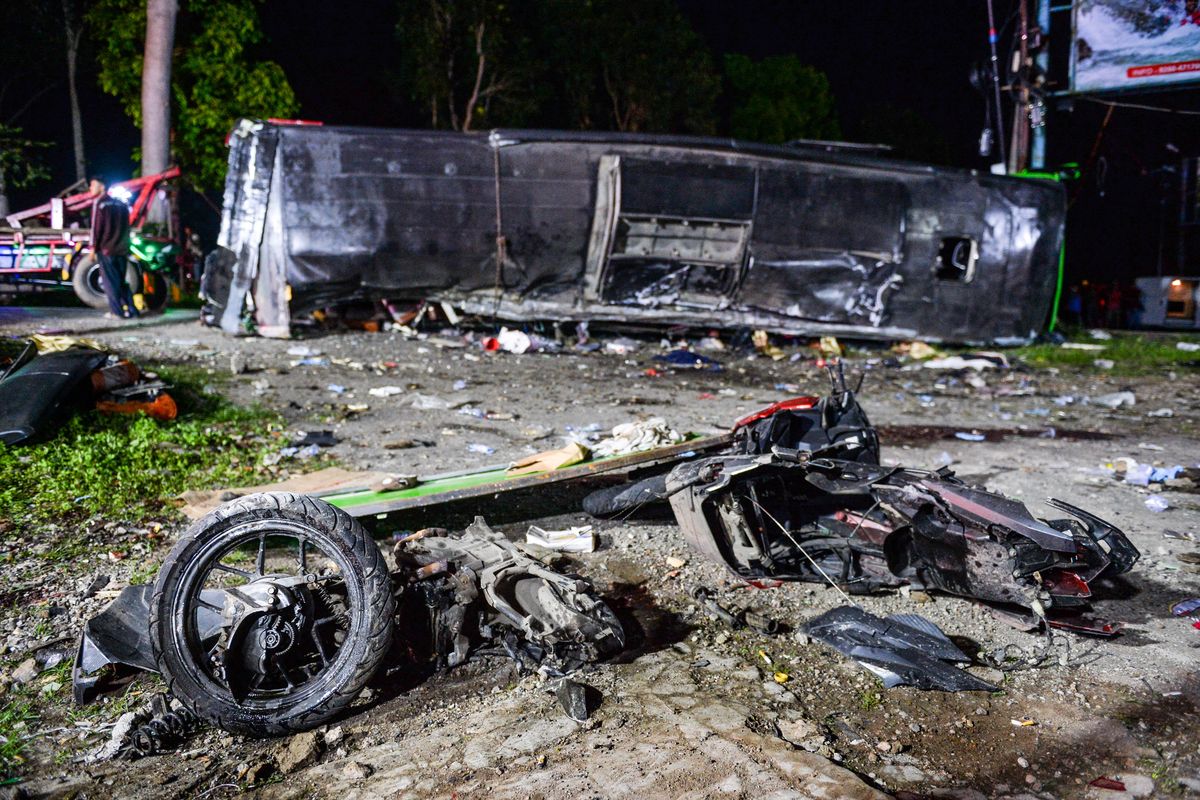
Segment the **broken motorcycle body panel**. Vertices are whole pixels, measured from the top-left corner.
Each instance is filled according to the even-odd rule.
[[[434,657],[439,667],[455,666],[489,644],[513,657],[521,667],[561,676],[621,651],[626,640],[620,623],[587,581],[549,570],[478,520],[462,535],[423,532],[397,544],[397,571],[389,572],[379,549],[353,518],[318,499],[279,492],[242,497],[197,522],[171,551],[153,587],[127,587],[107,609],[86,623],[73,674],[77,702],[88,702],[102,688],[112,666],[162,672],[176,697],[200,718],[234,731],[255,735],[271,735],[314,727],[336,716],[378,671],[390,649],[399,595],[399,621],[413,669]],[[428,646],[427,659],[414,652],[418,641]]]
[[[1045,521],[1035,518],[1022,503],[963,483],[947,470],[929,472],[846,461],[777,448],[772,454],[701,459],[676,467],[665,480],[672,508],[692,548],[746,580],[775,579],[838,583],[854,594],[911,583],[993,603],[1018,605],[1038,611],[1079,609],[1091,597],[1089,582],[1103,574],[1119,574],[1130,570],[1140,555],[1122,532],[1093,515],[1056,500],[1050,503],[1074,518]]]
[[[997,687],[957,667],[972,662],[935,624],[917,614],[899,614],[880,618],[853,606],[840,606],[810,620],[804,627],[804,631],[815,640],[826,644],[858,662],[879,677],[887,689],[901,684],[945,691],[996,691]]]
[[[776,146],[722,139],[658,135],[518,130],[465,133],[279,124],[242,119],[231,135],[219,246],[205,266],[205,320],[231,333],[244,332],[247,315],[260,335],[287,337],[293,317],[353,299],[428,299],[508,320],[583,320],[759,328],[787,334],[1002,343],[1028,340],[1044,327],[1053,298],[1065,217],[1064,191],[1058,184],[883,159],[865,148],[818,142]]]

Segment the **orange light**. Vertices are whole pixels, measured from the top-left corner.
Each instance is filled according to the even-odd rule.
[[[1182,281],[1179,279],[1176,279],[1172,280],[1170,285],[1173,287],[1178,287],[1182,286]]]

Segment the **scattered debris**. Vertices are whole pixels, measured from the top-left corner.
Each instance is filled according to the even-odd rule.
[[[596,548],[596,538],[593,526],[587,525],[558,530],[546,530],[537,526],[530,526],[526,534],[526,543],[556,551],[586,553],[594,552]]]
[[[621,424],[613,428],[611,437],[600,441],[591,448],[593,456],[598,458],[635,453],[684,442],[684,436],[669,426],[662,417],[652,417],[646,420]]]
[[[944,691],[995,691],[997,687],[955,666],[970,663],[970,659],[932,622],[916,614],[893,615],[882,619],[854,606],[843,606],[831,610],[808,622],[804,627],[805,632],[815,640],[831,646],[842,654],[854,659],[879,677],[888,688],[898,685],[910,685],[923,689],[936,689]]]
[[[1098,396],[1091,398],[1091,402],[1112,409],[1117,409],[1124,406],[1133,407],[1136,403],[1136,397],[1132,391],[1125,390]]]
[[[396,573],[388,574],[381,554],[354,519],[320,500],[288,494],[260,494],[242,498],[195,524],[166,558],[154,595],[150,586],[131,586],[85,627],[74,672],[78,702],[93,698],[104,665],[125,665],[154,672],[161,667],[179,700],[199,717],[238,732],[265,735],[318,726],[341,711],[379,667],[388,650],[393,624],[401,625],[413,667],[428,659],[441,669],[457,666],[483,645],[504,650],[522,670],[559,678],[622,650],[626,637],[619,621],[585,580],[556,573],[529,557],[480,519],[457,537],[435,528],[399,536],[395,546]],[[295,737],[275,756],[281,773],[288,774],[312,762],[320,752],[320,736],[312,732]],[[179,591],[180,584],[228,572],[243,575],[237,589],[208,588],[195,595]],[[294,539],[286,563],[266,570],[268,539],[256,531],[264,524],[272,525],[272,539]],[[225,565],[222,560],[244,543],[255,543],[259,553],[256,571]],[[586,720],[587,698],[568,686],[569,712]],[[338,559],[339,547],[358,547],[354,560]],[[157,627],[151,628],[151,600],[157,603]],[[401,600],[394,624],[393,588]]]

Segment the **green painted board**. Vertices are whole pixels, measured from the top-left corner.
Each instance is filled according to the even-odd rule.
[[[569,467],[516,476],[508,475],[505,467],[488,467],[479,471],[424,479],[414,487],[383,492],[367,490],[351,491],[322,496],[324,500],[356,517],[379,516],[394,512],[427,507],[475,497],[495,496],[508,492],[558,484],[575,480],[584,480],[599,475],[655,466],[688,458],[693,454],[705,453],[727,447],[732,441],[732,433],[696,438],[679,444],[631,454],[597,459]]]

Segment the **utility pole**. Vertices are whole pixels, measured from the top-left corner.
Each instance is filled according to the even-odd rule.
[[[1049,53],[1049,37],[1051,26],[1051,15],[1050,0],[1038,0],[1037,11],[1037,24],[1040,31],[1040,39],[1041,45],[1035,60],[1040,75],[1044,77],[1048,75],[1050,58]],[[1045,169],[1046,149],[1046,124],[1047,116],[1045,108],[1041,108],[1038,117],[1034,122],[1032,133],[1033,139],[1030,166],[1033,170],[1041,170]]]
[[[1028,34],[1028,10],[1026,0],[1019,0],[1018,6],[1019,18],[1019,60],[1013,73],[1014,80],[1019,83],[1017,102],[1014,105],[1014,116],[1011,137],[1009,174],[1023,172],[1028,166],[1029,144],[1029,99],[1030,95],[1028,81],[1029,67]]]

